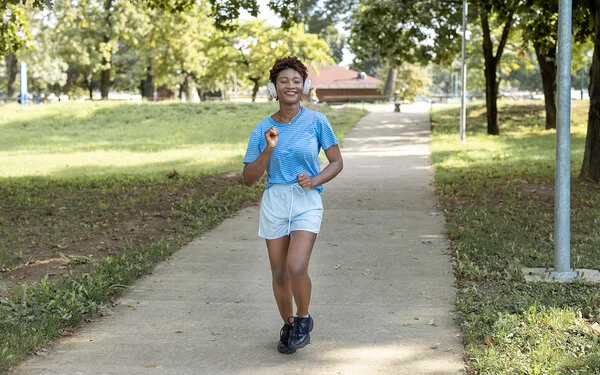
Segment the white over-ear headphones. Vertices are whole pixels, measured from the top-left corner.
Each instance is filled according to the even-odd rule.
[[[275,99],[278,97],[277,94],[276,86],[273,82],[269,82],[267,86],[270,96]],[[303,89],[303,93],[304,95],[308,95],[310,91],[311,85],[311,80],[307,78],[304,82]]]

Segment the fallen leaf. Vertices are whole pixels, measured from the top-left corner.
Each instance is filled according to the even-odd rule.
[[[597,323],[590,324],[586,322],[583,323],[592,331],[592,332],[598,336],[600,336],[600,325]]]
[[[75,332],[75,330],[71,328],[67,328],[63,330],[62,329],[61,334],[60,332],[61,336],[72,336]]]
[[[154,368],[158,367],[158,363],[156,362],[149,364],[145,367],[148,368]]]
[[[489,346],[495,346],[495,339],[491,336],[486,336],[484,340],[485,344]]]
[[[132,309],[136,309],[136,306],[133,304],[128,304],[127,306]]]

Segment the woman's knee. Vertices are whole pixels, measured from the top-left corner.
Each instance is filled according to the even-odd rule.
[[[290,278],[294,280],[301,279],[308,276],[308,272],[307,268],[303,263],[299,263],[289,262],[287,265],[287,274]]]
[[[286,283],[288,278],[286,266],[281,266],[283,267],[272,267],[271,270],[274,283],[279,284],[277,285],[282,285]]]

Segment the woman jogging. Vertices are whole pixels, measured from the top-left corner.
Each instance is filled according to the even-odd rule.
[[[270,72],[269,91],[279,102],[279,110],[256,125],[250,137],[244,160],[243,180],[246,185],[253,185],[267,172],[267,183],[261,202],[259,221],[259,236],[265,239],[272,273],[273,291],[278,308],[284,324],[280,332],[279,353],[291,354],[309,343],[313,320],[308,311],[311,295],[311,280],[308,274],[308,267],[312,249],[320,229],[323,212],[321,197],[322,185],[335,177],[344,167],[337,139],[325,115],[301,106],[301,96],[310,85],[307,67],[294,56],[276,60]],[[322,148],[329,162],[321,171],[318,156]],[[296,313],[292,312],[295,301]]]

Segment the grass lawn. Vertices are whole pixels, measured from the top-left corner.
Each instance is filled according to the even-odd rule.
[[[241,182],[242,159],[251,130],[262,119],[277,110],[277,103],[204,103],[200,104],[95,102],[32,106],[6,105],[0,107],[0,287],[0,373],[32,351],[103,310],[109,299],[137,278],[151,271],[155,263],[163,259],[198,235],[246,205],[256,204],[263,186],[245,187]],[[365,112],[359,109],[336,109],[320,104],[317,109],[327,115],[340,141]]]
[[[433,160],[436,170],[436,182],[447,219],[447,228],[454,256],[453,263],[459,288],[457,305],[465,341],[467,361],[471,374],[600,374],[599,318],[600,314],[600,286],[578,281],[567,283],[524,283],[523,267],[553,267],[554,225],[555,131],[544,129],[544,108],[542,102],[499,102],[500,136],[486,136],[485,104],[472,104],[467,107],[467,143],[459,142],[459,107],[434,106],[432,113],[433,129]],[[572,117],[571,248],[571,266],[577,268],[600,269],[600,185],[577,179],[583,155],[589,101],[572,101]]]

